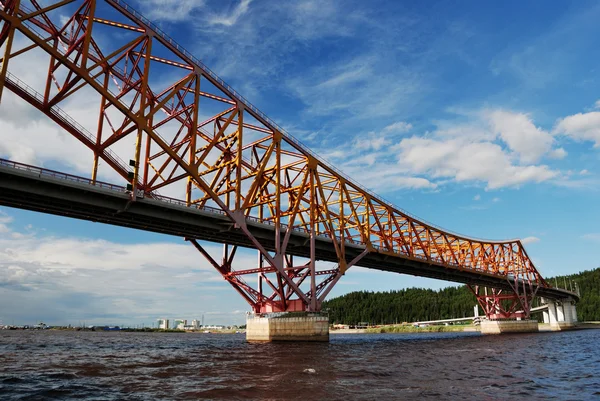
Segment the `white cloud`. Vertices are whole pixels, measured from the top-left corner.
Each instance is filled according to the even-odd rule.
[[[204,7],[204,0],[139,0],[138,2],[141,8],[141,11],[144,16],[153,21],[163,21],[176,22],[188,20],[192,18],[195,11]]]
[[[0,211],[0,224],[8,224],[12,222],[13,220],[13,218],[1,210]]]
[[[0,211],[0,234],[5,234],[10,233],[10,231],[9,224],[13,222],[13,218],[5,213],[1,210]]]
[[[584,169],[580,171],[579,174],[579,175],[586,176],[584,175],[588,175],[591,173],[586,169]]]
[[[355,149],[364,150],[370,150],[379,151],[392,144],[397,136],[407,132],[412,128],[411,124],[401,121],[389,125],[383,128],[382,132],[375,132],[373,131],[369,132],[365,135],[359,135],[355,136],[352,147]],[[372,160],[373,162],[376,155],[372,153],[373,157]],[[368,154],[363,156],[368,158]]]
[[[403,121],[399,121],[394,123],[387,126],[382,130],[385,132],[390,132],[405,133],[411,130],[413,126],[409,123]]]
[[[214,15],[209,18],[208,23],[211,25],[221,25],[229,27],[235,24],[241,16],[245,14],[248,10],[250,4],[252,0],[241,0],[239,5],[235,8],[231,14],[227,15],[224,14],[220,15]]]
[[[403,176],[399,177],[394,177],[390,179],[390,183],[396,189],[436,189],[438,185],[424,178],[418,177],[406,177]]]
[[[381,55],[372,53],[366,53],[350,59],[344,59],[332,65],[317,65],[310,70],[288,80],[288,86],[294,95],[307,105],[305,111],[309,116],[332,116],[338,118],[342,116],[358,119],[372,119],[377,117],[397,115],[398,111],[410,107],[416,99],[424,94],[426,85],[421,76],[408,68],[396,68],[390,72],[388,65],[381,60]],[[389,129],[402,129],[406,131],[412,127],[401,124],[395,126],[391,124]]]
[[[7,89],[3,93],[0,109],[0,158],[6,158],[14,161],[52,169],[85,177],[90,177],[93,163],[93,155],[90,149],[61,127],[35,108]],[[98,115],[101,96],[90,87],[83,87],[58,105],[61,109],[84,128],[84,135],[95,138],[98,127]],[[38,92],[43,93],[47,79],[35,69],[30,68],[31,65],[46,65],[50,56],[38,50],[32,50],[11,59],[8,67],[10,72]],[[128,168],[125,161],[134,158],[136,135],[128,135],[109,147],[108,153],[121,159],[124,168]],[[125,186],[126,180],[101,159],[99,163],[98,178],[103,181]],[[162,195],[183,199],[185,192],[184,184],[177,183],[159,190]],[[118,127],[123,120],[123,114],[110,107],[106,112],[113,126]],[[15,50],[30,45],[26,39],[20,37],[14,40]],[[104,140],[112,133],[111,126],[105,122],[102,133]],[[159,133],[165,138],[169,137],[169,127]],[[154,88],[159,87],[162,82],[153,81]],[[60,70],[56,76],[66,75],[66,71]],[[157,80],[165,77],[157,75]]]
[[[522,163],[536,163],[545,154],[551,149],[554,139],[549,133],[535,126],[531,118],[527,114],[510,112],[503,110],[494,110],[486,113],[492,129],[508,146],[512,151],[517,152]]]
[[[555,133],[565,135],[579,141],[590,141],[595,143],[594,147],[600,147],[600,111],[592,111],[594,112],[582,113],[578,113],[559,120],[555,128]]]
[[[520,241],[524,244],[530,244],[539,242],[541,240],[538,238],[533,236],[529,236],[529,237],[524,238]]]
[[[90,175],[93,157],[89,149],[67,132],[35,108],[7,89],[4,89],[0,111],[0,156],[19,162],[45,167],[49,164],[61,164],[65,172],[86,176]],[[99,96],[89,88],[83,88],[60,104],[60,108],[92,132],[98,118]],[[39,93],[44,91],[46,80],[32,65],[46,65],[49,57],[41,51],[32,50],[10,60],[8,70]],[[122,178],[100,161],[99,178],[116,183],[122,183]],[[122,159],[128,159],[123,154],[132,154],[134,139],[126,138],[122,144],[117,143],[114,149],[120,149]],[[19,36],[14,43],[15,49],[21,49],[31,43]],[[56,76],[66,75],[66,71],[58,71]]]
[[[26,124],[20,124],[12,121],[7,115],[13,110],[19,110],[20,115],[29,112],[40,114],[35,109],[6,90],[3,96],[2,108],[0,108],[0,157],[4,157],[12,160],[34,165],[43,165],[52,160],[61,162],[75,169],[74,173],[84,173],[89,174],[92,159],[91,152],[50,120],[31,120]],[[69,157],[64,157],[67,152]],[[18,137],[18,141],[13,140]],[[7,109],[3,108],[6,104]]]
[[[371,149],[376,151],[381,149],[383,147],[390,144],[390,140],[383,135],[380,135],[374,132],[368,132],[365,137],[359,136],[355,137],[353,144],[356,149],[367,150]]]
[[[558,149],[551,150],[548,155],[551,158],[561,160],[559,159],[563,159],[569,154],[562,148],[556,148]]]
[[[475,201],[479,201],[481,198],[482,197],[478,194],[474,196],[473,200]]]
[[[571,189],[588,190],[596,190],[600,185],[600,181],[597,179],[583,178],[585,179],[569,179],[565,177],[562,177],[552,182],[556,185],[562,187]]]
[[[600,109],[600,100],[597,100],[594,105],[594,108],[599,109]]]
[[[400,186],[416,189],[436,189],[445,182],[465,182],[484,183],[487,189],[495,189],[549,181],[565,180],[565,176],[545,164],[532,162],[545,157],[551,158],[564,157],[566,153],[563,148],[551,149],[555,141],[549,133],[535,126],[528,114],[486,109],[481,111],[462,112],[469,121],[436,121],[437,129],[422,135],[402,136],[407,131],[412,129],[412,124],[402,121],[389,125],[378,132],[372,131],[365,134],[356,133],[352,142],[344,144],[336,143],[333,150],[328,142],[322,143],[326,150],[320,152],[351,176],[375,190],[393,191],[396,187],[394,181],[398,176]],[[405,177],[413,177],[419,180],[407,181]]]
[[[517,186],[529,182],[542,182],[555,177],[559,174],[546,166],[527,165],[523,166],[512,164],[510,157],[499,145],[488,142],[471,142],[459,139],[432,139],[416,137],[403,139],[396,147],[398,162],[409,171],[418,174],[428,174],[435,178],[451,178],[459,182],[468,181],[478,181],[487,182],[487,189],[495,189],[503,187]]]
[[[73,322],[75,318],[107,324],[114,321],[120,324],[143,319],[154,319],[160,316],[185,316],[195,319],[200,313],[220,308],[241,309],[247,307],[241,297],[228,297],[224,300],[222,294],[236,293],[191,244],[167,242],[157,239],[142,243],[121,242],[81,237],[66,237],[46,236],[33,232],[25,234],[7,230],[0,237],[0,319],[12,316],[17,320],[30,319],[30,323],[46,315],[55,320],[51,323]],[[249,266],[255,262],[255,256],[241,251],[235,259],[239,266]],[[221,246],[209,243],[205,248],[214,255],[221,254]],[[10,305],[18,300],[20,307],[13,310]],[[5,213],[0,212],[4,223],[10,220]],[[221,321],[233,323],[227,318],[222,316]]]
[[[600,243],[600,233],[590,233],[583,235],[582,238],[583,239],[594,242],[599,243]]]
[[[322,90],[332,90],[338,87],[345,86],[359,82],[364,81],[365,77],[372,74],[372,69],[368,60],[355,60],[352,64],[339,70],[332,75],[317,84],[315,88]]]

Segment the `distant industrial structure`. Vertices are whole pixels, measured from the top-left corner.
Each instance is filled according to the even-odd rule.
[[[221,329],[227,326],[217,325],[204,326],[204,316],[202,316],[202,319],[195,319],[191,320],[191,324],[188,324],[188,319],[183,319],[181,318],[170,320],[166,318],[161,318],[157,319],[157,328],[165,330],[171,329],[178,330],[188,330],[211,329]]]

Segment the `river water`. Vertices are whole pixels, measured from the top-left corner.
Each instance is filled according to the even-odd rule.
[[[544,399],[577,400],[600,399],[600,330],[581,330],[569,332],[490,336],[482,336],[477,333],[366,334],[332,335],[330,343],[287,343],[249,344],[242,334],[130,333],[118,332],[0,331],[0,400],[89,399],[102,400],[210,399],[335,400],[434,399],[466,399],[487,400]]]

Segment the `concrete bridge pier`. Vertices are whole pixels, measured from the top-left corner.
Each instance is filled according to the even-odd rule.
[[[326,313],[316,312],[275,312],[273,313],[251,313],[247,315],[246,336],[247,341],[254,342],[289,341],[301,341],[324,342],[329,341],[329,318]]]
[[[480,330],[482,334],[493,334],[516,333],[525,333],[538,332],[538,321],[533,320],[517,318],[513,319],[483,320],[480,325]]]
[[[570,298],[559,300],[551,300],[542,298],[542,302],[548,306],[548,311],[544,313],[544,323],[549,323],[551,330],[556,331],[572,329],[577,321],[577,315],[575,302]]]

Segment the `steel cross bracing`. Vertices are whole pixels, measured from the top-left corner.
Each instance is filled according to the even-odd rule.
[[[371,252],[507,279],[523,308],[536,288],[548,286],[536,269],[519,239],[505,242],[476,240],[445,231],[414,218],[346,177],[290,136],[189,53],[121,0],[84,0],[58,1],[42,6],[35,0],[2,0],[0,15],[0,97],[6,88],[49,117],[88,149],[92,184],[102,177],[118,178],[130,183],[133,203],[141,197],[158,197],[159,191],[180,198],[191,208],[211,207],[222,211],[231,222],[229,230],[242,231],[259,254],[256,265],[237,267],[235,261],[237,247],[226,245],[219,259],[209,254],[193,237],[187,239],[257,311],[319,310],[323,300],[345,271]],[[247,227],[249,218],[274,225],[274,250],[267,250]],[[291,232],[299,230],[306,232],[311,257],[295,261],[288,249]],[[334,265],[317,266],[315,240],[324,237],[329,238],[338,260]],[[84,120],[70,118],[67,111],[82,103],[93,104]],[[346,247],[352,244],[364,244],[365,251],[349,259]],[[33,70],[36,82],[24,82],[23,75],[31,76]],[[120,159],[119,154],[131,163],[131,167]]]

